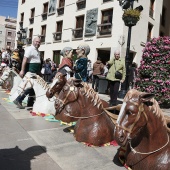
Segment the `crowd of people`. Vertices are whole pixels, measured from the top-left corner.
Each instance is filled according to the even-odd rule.
[[[74,77],[83,81],[84,82],[88,82],[92,83],[92,87],[97,93],[99,86],[99,76],[105,76],[109,83],[110,107],[116,105],[120,83],[124,82],[126,75],[126,71],[125,64],[124,60],[120,58],[120,53],[117,49],[114,54],[114,58],[104,64],[98,56],[96,63],[95,61],[92,66],[92,61],[87,57],[90,52],[90,48],[88,44],[83,43],[78,46],[76,51],[77,55],[77,60],[73,61],[73,47],[67,47],[63,48],[60,53],[63,57],[61,62],[58,66],[49,58],[44,61],[40,56],[40,53],[38,49],[40,47],[41,41],[39,37],[35,37],[33,41],[32,45],[26,48],[24,54],[22,49],[16,49],[11,51],[9,47],[3,49],[0,54],[1,62],[1,66],[4,67],[8,66],[11,67],[16,67],[20,72],[20,76],[22,77],[28,72],[35,73],[43,77],[46,82],[50,83],[58,71],[65,75],[67,79]],[[23,99],[28,95],[33,96],[35,95],[33,89],[24,90],[24,94],[20,95],[14,102],[20,109],[25,108],[22,104]],[[27,105],[29,107],[33,105],[34,101],[34,97],[29,97]],[[115,77],[115,71],[119,71],[122,75],[121,80]]]

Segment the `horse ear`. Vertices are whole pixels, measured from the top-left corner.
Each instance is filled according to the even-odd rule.
[[[73,84],[77,87],[81,86],[81,84],[82,80],[78,79],[74,79],[73,82]]]
[[[151,93],[144,93],[140,95],[139,96],[139,100],[142,102],[147,102],[151,100],[153,98],[154,98],[155,95]]]

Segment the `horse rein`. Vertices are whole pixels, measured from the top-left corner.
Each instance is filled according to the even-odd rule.
[[[137,154],[135,153],[139,154],[143,154],[143,155],[147,154],[151,154],[159,151],[168,145],[169,141],[169,135],[167,134],[168,139],[165,145],[164,145],[158,149],[155,150],[150,152],[145,152],[147,153],[143,152],[139,152],[134,149],[131,144],[131,141],[129,141],[129,144],[131,149],[134,154]]]
[[[118,127],[126,131],[131,134],[133,131],[133,129],[140,117],[142,113],[144,114],[146,121],[147,122],[148,122],[148,118],[145,112],[144,113],[143,103],[139,106],[139,110],[134,122],[133,123],[129,128],[127,128],[123,126],[123,127],[118,124],[119,123],[116,123],[116,127],[114,128]]]
[[[25,84],[24,83],[24,87],[17,86],[21,89],[22,89],[21,93],[23,93],[24,90],[25,92],[25,88],[28,83],[30,83],[32,89],[33,85],[30,78],[25,76],[26,80],[27,80]]]

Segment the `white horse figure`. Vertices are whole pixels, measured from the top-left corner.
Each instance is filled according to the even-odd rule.
[[[50,86],[45,82],[45,80],[36,74],[34,73],[27,72],[23,79],[23,80],[19,85],[16,91],[13,95],[16,99],[21,93],[23,93],[25,89],[29,88],[33,88],[35,92],[35,98],[36,98],[35,102],[33,106],[33,110],[32,111],[36,113],[54,114],[55,114],[55,110],[54,103],[55,97],[51,98],[49,102],[48,98],[46,96],[46,92]]]
[[[12,102],[14,100],[11,98],[11,94],[13,94],[16,90],[18,86],[22,80],[22,79],[14,68],[10,68],[8,67],[4,69],[3,72],[2,76],[0,78],[0,84],[1,86],[4,82],[9,81],[9,84],[10,82],[12,88],[10,94],[9,98]]]

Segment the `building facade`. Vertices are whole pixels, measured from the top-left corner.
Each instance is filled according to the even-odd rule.
[[[17,20],[13,18],[7,17],[7,18],[3,16],[0,16],[0,51],[2,48],[6,48],[7,46],[11,48],[12,49],[16,48],[15,47],[15,43],[16,31],[16,26]]]
[[[28,46],[32,44],[32,39],[36,36],[40,36],[42,42],[40,48],[41,54],[44,58],[52,58],[58,65],[60,62],[60,50],[67,46],[71,46],[75,50],[80,43],[87,43],[92,48],[88,57],[92,62],[92,63],[96,61],[97,57],[100,57],[103,62],[108,61],[114,54],[115,49],[119,49],[121,52],[121,57],[125,57],[127,48],[128,28],[124,23],[122,19],[123,10],[119,5],[119,0],[42,0],[37,1],[31,0],[19,0],[18,7],[17,27],[17,31],[26,31],[26,37],[24,37],[23,42]],[[139,0],[138,2],[134,1],[134,8],[142,4],[143,8],[140,19],[136,25],[132,27],[130,51],[130,59],[139,64],[141,59],[143,49],[146,43],[150,38],[159,36],[160,35],[169,35],[170,32],[168,20],[168,8],[170,3],[166,0],[162,1],[158,0]],[[166,18],[166,25],[162,26],[160,22]],[[165,14],[162,14],[163,8],[167,8]]]

